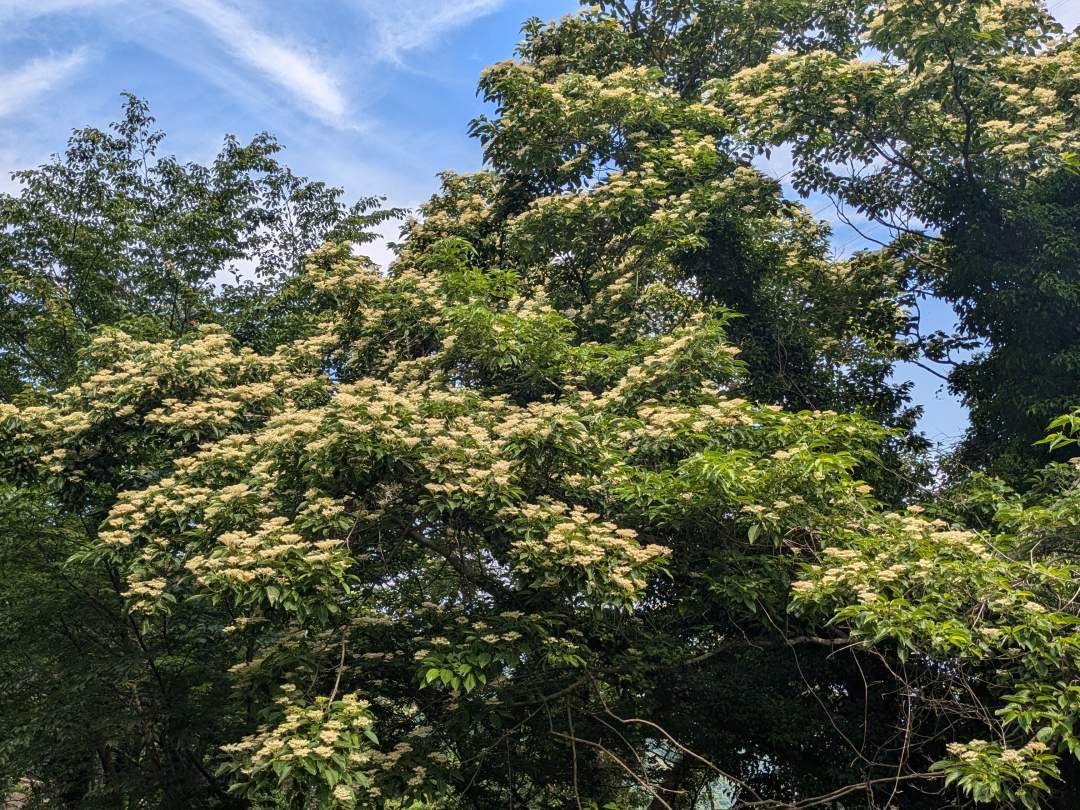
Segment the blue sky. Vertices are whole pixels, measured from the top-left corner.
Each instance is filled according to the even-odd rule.
[[[287,160],[295,170],[345,187],[352,194],[383,193],[402,205],[416,204],[435,189],[435,173],[445,168],[468,170],[479,166],[479,149],[466,135],[466,122],[482,109],[474,90],[481,67],[511,55],[523,20],[534,15],[549,19],[577,9],[576,0],[279,0],[0,0],[0,174],[5,184],[10,170],[37,163],[61,147],[71,127],[113,120],[120,107],[119,91],[127,89],[148,100],[160,126],[168,132],[167,149],[186,159],[206,160],[213,157],[225,132],[245,138],[266,129],[287,145]]]
[[[286,161],[297,172],[344,187],[350,196],[384,194],[395,205],[413,207],[436,190],[436,173],[449,167],[464,172],[480,167],[479,146],[466,136],[466,123],[483,109],[474,91],[480,68],[511,55],[523,20],[531,16],[549,19],[577,10],[575,0],[123,0],[0,0],[0,190],[12,191],[11,171],[40,163],[62,148],[71,128],[114,120],[120,110],[120,92],[126,89],[146,99],[168,137],[164,149],[186,160],[208,161],[215,155],[226,132],[244,139],[266,129],[287,145]],[[936,441],[950,442],[963,431],[964,409],[943,389],[941,381],[916,367],[903,366],[896,375],[916,382],[915,399],[927,409],[921,426]],[[1051,8],[1069,28],[1080,23],[1080,0],[1052,0]],[[845,254],[862,244],[857,232],[837,222],[833,247]],[[940,302],[929,302],[924,314],[934,328],[948,328],[952,311]],[[812,199],[807,204],[824,219],[836,218],[827,201]],[[779,175],[785,167],[776,161],[768,168]]]

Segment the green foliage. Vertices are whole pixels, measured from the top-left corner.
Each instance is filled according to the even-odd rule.
[[[863,3],[851,36],[855,51],[829,50],[778,53],[715,86],[750,149],[788,144],[794,157],[793,183],[803,192],[822,191],[861,216],[885,227],[893,240],[886,251],[904,260],[912,342],[941,372],[971,411],[971,425],[956,461],[970,468],[990,468],[1017,484],[1042,464],[1045,455],[1032,447],[1048,420],[1074,406],[1080,396],[1076,321],[1080,248],[1076,229],[1079,182],[1069,156],[1077,153],[1079,65],[1076,36],[1063,33],[1041,0],[964,0],[929,4],[918,2]],[[928,333],[918,319],[918,299],[929,293],[952,303],[960,319],[955,332]]]
[[[978,803],[1017,803],[1021,806],[1033,809],[1039,807],[1038,792],[1050,792],[1048,781],[1060,779],[1060,774],[1055,766],[1053,757],[1046,753],[1046,747],[1037,742],[1030,743],[1019,749],[1010,749],[977,740],[967,744],[950,746],[950,757],[935,765],[935,769],[946,771],[945,785],[955,784]]]
[[[723,109],[700,87],[680,95],[669,88],[662,69],[626,55],[641,50],[635,36],[601,13],[527,28],[520,61],[500,63],[485,71],[480,86],[499,114],[472,123],[493,172],[487,179],[446,177],[444,194],[429,203],[423,225],[412,228],[411,241],[425,247],[442,234],[470,238],[488,262],[512,265],[523,278],[545,278],[554,304],[592,316],[589,329],[603,329],[606,308],[619,306],[618,296],[635,295],[643,318],[656,318],[647,303],[667,288],[692,289],[704,299],[741,313],[730,329],[751,369],[747,388],[756,399],[802,407],[860,408],[882,419],[895,419],[903,397],[884,382],[890,361],[904,350],[892,338],[903,325],[893,302],[892,269],[883,262],[827,262],[825,231],[802,207],[782,200],[776,183],[748,167],[731,145],[732,123]],[[587,39],[594,33],[625,61],[594,64]]]
[[[670,2],[604,3],[554,24],[528,23],[518,59],[486,70],[480,88],[497,109],[473,124],[490,166],[475,175],[446,174],[384,270],[351,251],[383,214],[279,167],[272,139],[227,148],[211,170],[156,158],[146,108],[134,100],[113,134],[80,130],[64,158],[25,175],[23,195],[3,200],[5,402],[0,405],[0,677],[0,777],[34,806],[206,808],[580,808],[682,810],[720,804],[754,807],[1072,807],[1080,800],[1078,544],[1080,466],[1054,462],[1015,488],[983,470],[932,492],[911,477],[921,464],[903,389],[887,379],[893,360],[906,356],[904,286],[932,265],[985,315],[990,297],[955,263],[971,223],[904,173],[990,177],[1030,189],[1058,177],[1054,154],[1069,140],[1067,103],[1039,92],[1045,73],[1067,83],[1072,44],[1045,38],[1045,15],[1025,1],[965,3],[954,18],[915,4]],[[939,228],[842,261],[829,258],[824,227],[749,163],[748,149],[795,140],[800,187],[826,188],[876,216],[911,215]],[[964,136],[966,93],[1008,105],[1005,73],[1029,89],[1048,147],[991,126],[996,145],[958,158],[938,143]],[[908,139],[854,178],[837,173],[841,158],[868,158],[881,143],[856,124],[886,120]],[[261,263],[257,281],[218,291],[209,280],[241,258]],[[1068,402],[1044,443],[1067,454],[1080,421]],[[1039,249],[1015,260],[1046,281],[1064,255]],[[1067,214],[1055,196],[1040,221],[1064,233]],[[86,211],[64,188],[100,189]],[[940,335],[931,350],[944,353],[968,338]],[[862,33],[879,54],[860,62]],[[1014,468],[996,443],[989,458]]]
[[[27,383],[57,388],[74,380],[80,352],[97,326],[120,325],[132,335],[159,340],[179,335],[201,322],[225,320],[246,343],[266,352],[293,336],[309,300],[298,293],[295,275],[305,256],[328,239],[361,243],[371,240],[369,229],[397,212],[376,210],[379,200],[371,197],[346,206],[342,190],[295,175],[275,158],[282,148],[270,135],[260,134],[245,146],[230,135],[212,164],[205,166],[158,155],[163,139],[143,100],[126,94],[123,119],[106,130],[87,128],[74,131],[64,152],[38,168],[15,172],[19,193],[0,195],[0,397],[10,399]],[[254,266],[255,277],[216,289],[215,285],[244,264]]]
[[[888,432],[858,417],[756,405],[733,395],[745,370],[725,338],[726,315],[683,301],[692,314],[661,335],[643,325],[635,340],[601,349],[516,275],[479,269],[467,244],[438,242],[416,266],[401,260],[387,276],[335,246],[316,253],[304,274],[338,319],[266,357],[240,348],[215,327],[167,345],[106,331],[92,343],[83,381],[37,405],[3,412],[5,480],[18,483],[71,558],[63,569],[109,572],[137,651],[129,674],[135,694],[160,689],[156,742],[141,749],[110,728],[99,744],[152,758],[160,746],[194,765],[186,789],[200,802],[225,789],[259,807],[378,806],[381,801],[446,804],[499,791],[509,756],[521,799],[533,806],[557,806],[578,790],[610,804],[667,782],[688,789],[718,768],[741,797],[790,785],[827,790],[877,777],[848,765],[808,773],[791,754],[802,745],[837,751],[857,728],[884,747],[892,728],[843,679],[887,661],[873,699],[887,707],[918,683],[930,700],[906,708],[924,771],[904,770],[905,778],[933,782],[938,771],[975,798],[1035,804],[1051,787],[1072,744],[1069,702],[1053,691],[1079,661],[1071,596],[1077,571],[1066,549],[1032,557],[1028,551],[1078,513],[1072,483],[1029,503],[998,499],[993,537],[880,507],[858,471],[876,462]],[[721,727],[697,725],[669,702],[673,688],[688,708],[704,700],[745,701],[745,684],[702,677],[771,651],[762,676],[783,680],[791,654],[821,689],[839,690],[830,708],[796,692],[782,708],[787,722],[732,756]],[[643,715],[703,759],[659,760],[631,780],[608,758],[566,769],[609,721],[639,757],[655,745],[652,728],[618,719]],[[1031,742],[945,757],[943,743],[965,746],[979,727],[962,693],[977,695],[987,736]],[[163,713],[175,701],[189,709],[211,695],[219,709],[174,739]],[[524,347],[509,365],[495,362],[504,331]],[[101,503],[94,524],[64,524],[70,509]],[[929,730],[952,714],[969,736],[939,738]],[[527,350],[534,323],[562,325],[543,336],[544,351]],[[511,749],[485,767],[492,737]],[[843,645],[848,665],[814,658]],[[809,722],[825,707],[837,736]],[[424,331],[401,341],[419,306]],[[7,767],[21,768],[33,751],[21,746]],[[791,729],[791,711],[808,721]]]
[[[115,592],[149,668],[131,677],[189,704],[197,687],[163,662],[194,660],[208,643],[216,650],[199,677],[236,682],[232,708],[179,740],[162,736],[144,755],[165,744],[209,773],[218,754],[263,751],[264,739],[228,748],[276,683],[321,682],[336,669],[317,664],[341,640],[336,676],[352,695],[364,682],[380,747],[369,751],[373,770],[349,769],[349,802],[429,800],[468,782],[462,769],[441,767],[475,758],[485,725],[543,697],[547,682],[581,693],[580,679],[648,672],[658,651],[624,651],[612,640],[628,632],[650,647],[649,621],[679,624],[683,609],[733,592],[695,562],[694,534],[710,524],[750,575],[774,591],[738,601],[753,615],[764,598],[783,611],[786,563],[776,553],[790,534],[834,525],[838,501],[859,503],[870,488],[853,482],[851,473],[882,443],[884,432],[854,417],[763,408],[725,393],[743,371],[724,335],[725,315],[700,310],[663,335],[644,330],[635,341],[602,351],[514,276],[476,269],[465,245],[436,244],[427,260],[383,274],[334,246],[315,254],[306,275],[321,295],[346,304],[326,332],[285,345],[272,357],[239,348],[213,327],[173,344],[157,344],[106,331],[92,343],[83,381],[36,406],[4,410],[7,478],[40,491],[46,503],[105,504],[93,524],[67,528],[71,567],[114,572]],[[258,803],[280,794],[286,802],[324,801],[345,779],[334,753],[284,760],[274,753],[235,766],[259,777],[241,791]],[[308,725],[285,722],[276,732],[295,753],[310,736]],[[419,342],[394,340],[419,305],[427,332]],[[546,735],[516,739],[522,764],[544,755]],[[416,730],[437,720],[456,734],[415,743]],[[503,331],[516,336],[512,364],[498,362]],[[556,795],[570,786],[549,778],[527,789]],[[320,370],[324,357],[339,370],[333,381]],[[105,478],[111,459],[124,464]],[[528,350],[534,334],[544,350]]]
[[[249,798],[255,806],[281,808],[351,808],[356,806],[356,790],[367,791],[372,787],[370,778],[357,767],[368,761],[371,748],[380,742],[373,731],[374,719],[366,702],[351,694],[317,699],[309,706],[290,697],[298,690],[291,684],[286,684],[282,691],[286,694],[276,701],[281,718],[276,726],[262,726],[259,732],[222,749],[236,759],[221,766],[220,773],[234,776],[230,791]]]

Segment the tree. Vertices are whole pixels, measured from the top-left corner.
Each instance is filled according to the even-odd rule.
[[[7,430],[36,437],[15,458],[52,465],[25,471],[20,492],[41,486],[55,500],[96,514],[89,530],[37,517],[35,523],[66,534],[82,565],[116,571],[143,657],[130,689],[145,704],[158,700],[151,745],[123,748],[134,762],[197,757],[232,739],[241,790],[259,803],[281,794],[293,802],[348,803],[371,789],[432,799],[461,791],[469,777],[462,761],[484,763],[491,737],[524,724],[526,732],[506,738],[522,803],[563,803],[572,790],[562,738],[594,733],[603,700],[621,714],[625,692],[681,665],[688,643],[696,654],[728,640],[715,616],[686,622],[683,611],[712,613],[710,593],[725,581],[693,574],[734,565],[747,570],[728,619],[755,635],[771,633],[755,602],[782,599],[794,560],[777,557],[770,537],[787,520],[809,526],[834,497],[862,500],[849,473],[882,433],[857,419],[824,414],[789,415],[724,395],[739,370],[717,317],[684,300],[682,316],[660,334],[645,326],[634,340],[604,345],[579,338],[573,321],[523,290],[511,275],[474,265],[463,243],[438,243],[422,264],[385,278],[339,252],[324,253],[314,282],[347,317],[337,332],[267,358],[236,352],[218,332],[168,348],[108,333],[93,344],[98,372],[45,407],[7,414]],[[619,799],[627,785],[599,756],[583,763],[596,798]],[[475,796],[497,801],[504,769],[498,760],[477,775]],[[789,517],[755,506],[775,495],[791,498]],[[332,346],[333,379],[306,369]],[[579,715],[576,727],[545,711],[553,701]],[[184,697],[186,687],[215,698],[213,712]],[[226,698],[214,686],[231,671],[241,686]],[[706,525],[725,532],[730,542],[700,543]],[[170,738],[180,706],[184,710],[183,743]],[[247,705],[251,737],[237,739]],[[342,768],[337,756],[354,755],[354,767]],[[650,633],[648,616],[670,630]],[[291,741],[299,729],[317,745]],[[112,475],[123,495],[104,489]],[[659,565],[678,563],[658,581]],[[294,695],[278,709],[270,698]]]
[[[904,395],[886,382],[905,317],[896,307],[903,249],[830,260],[820,224],[747,163],[731,113],[777,41],[842,49],[859,16],[815,17],[809,5],[766,5],[740,29],[739,4],[635,3],[529,27],[519,60],[489,69],[481,84],[497,111],[473,124],[490,165],[476,175],[445,174],[443,188],[407,226],[394,265],[383,271],[339,241],[315,250],[277,294],[296,304],[267,331],[262,308],[237,310],[239,338],[208,322],[166,338],[107,325],[91,336],[66,388],[40,389],[0,408],[0,549],[16,583],[2,594],[0,672],[13,687],[0,698],[0,777],[50,805],[278,808],[647,808],[860,806],[1069,808],[1076,806],[1080,748],[1076,735],[1078,467],[1052,463],[1023,494],[984,474],[937,493],[906,481]],[[1078,413],[1057,421],[1047,444],[1061,451],[1077,439]],[[277,347],[256,352],[245,328]],[[725,21],[721,33],[696,27],[698,19]],[[768,18],[786,24],[746,37]]]
[[[329,237],[361,243],[371,240],[370,228],[397,213],[378,210],[376,197],[345,205],[341,190],[297,176],[277,159],[281,145],[264,133],[245,146],[230,136],[213,164],[204,166],[158,155],[162,140],[144,102],[128,94],[123,119],[105,131],[87,127],[73,133],[65,153],[41,167],[16,173],[21,192],[0,198],[0,397],[31,407],[84,375],[86,355],[100,329],[115,324],[146,340],[169,340],[208,322],[226,322],[244,344],[263,352],[314,329],[311,288],[298,272],[305,256]],[[145,666],[139,633],[126,616],[114,570],[68,566],[74,548],[65,532],[99,522],[100,499],[77,503],[32,500],[32,492],[9,483],[2,488],[8,522],[2,554],[6,571],[3,615],[4,671],[12,688],[4,694],[5,738],[26,743],[15,772],[32,779],[42,770],[59,777],[57,799],[86,804],[91,796],[108,808],[150,789],[182,804],[192,762],[182,758],[170,741],[199,720],[180,687],[167,696],[126,691],[127,672]],[[132,481],[119,456],[94,470],[96,491],[108,493]],[[161,739],[151,763],[127,753],[157,734]],[[255,277],[222,284],[231,270],[253,265]]]
[[[846,263],[828,260],[827,226],[813,220],[806,208],[782,198],[778,184],[753,168],[733,145],[730,119],[701,84],[705,67],[685,68],[686,57],[703,52],[699,40],[711,37],[717,45],[704,49],[720,66],[736,60],[735,53],[766,51],[785,31],[763,23],[782,13],[767,3],[737,30],[702,28],[708,22],[732,21],[742,10],[740,4],[716,3],[664,41],[653,31],[666,31],[667,7],[646,12],[640,3],[626,21],[592,11],[548,25],[530,20],[517,60],[498,64],[484,72],[480,88],[497,113],[472,122],[492,171],[489,177],[449,178],[442,200],[433,200],[421,230],[433,236],[411,235],[418,246],[447,233],[467,238],[483,255],[528,277],[545,276],[570,308],[597,306],[587,278],[600,267],[625,281],[624,295],[644,289],[641,280],[662,267],[665,279],[694,289],[701,299],[729,308],[742,316],[729,327],[749,366],[748,393],[759,401],[802,407],[857,409],[881,421],[910,425],[911,413],[904,411],[905,388],[887,382],[892,363],[905,347],[894,339],[902,327],[890,265],[863,254]],[[743,35],[765,39],[763,44],[745,45]],[[809,7],[798,6],[805,20],[817,19]],[[437,215],[451,214],[449,228]],[[576,286],[564,281],[578,275]]]
[[[214,326],[173,344],[154,344],[108,330],[93,342],[85,379],[37,407],[3,411],[5,504],[31,520],[33,534],[73,552],[74,571],[111,571],[98,598],[123,601],[125,624],[110,631],[132,645],[125,660],[103,649],[101,663],[124,676],[111,684],[128,708],[64,739],[99,755],[82,773],[41,756],[33,733],[11,739],[3,761],[9,777],[34,775],[37,796],[61,799],[82,778],[83,799],[213,804],[222,791],[260,807],[431,805],[562,807],[574,801],[688,808],[704,790],[726,790],[743,803],[785,808],[816,797],[867,796],[868,805],[941,806],[942,777],[974,799],[1036,807],[1041,795],[1066,808],[1073,782],[1057,782],[1077,744],[1072,734],[1076,562],[1068,528],[1076,516],[1075,469],[1057,471],[1057,486],[1029,505],[1006,493],[989,496],[1000,528],[979,531],[912,508],[901,515],[880,507],[858,472],[872,465],[885,433],[860,417],[759,406],[731,395],[743,370],[724,334],[727,317],[684,297],[663,329],[644,324],[632,338],[602,343],[581,336],[598,318],[556,310],[539,287],[480,264],[464,243],[449,239],[387,276],[338,248],[319,252],[308,271],[334,324],[267,357],[239,348]],[[21,720],[57,712],[34,667],[23,670]],[[623,321],[638,301],[605,315],[609,326]],[[21,616],[18,593],[4,613]]]
[[[146,102],[127,94],[123,119],[104,131],[92,127],[74,131],[64,154],[37,168],[14,173],[21,187],[17,195],[0,194],[0,396],[9,399],[27,384],[62,387],[72,380],[80,352],[97,326],[123,323],[130,332],[160,339],[181,334],[200,322],[228,320],[245,339],[265,350],[287,338],[260,307],[294,276],[304,256],[330,238],[360,243],[371,240],[370,227],[397,214],[375,210],[380,200],[369,197],[347,206],[341,190],[297,176],[275,159],[282,147],[265,132],[244,146],[231,135],[209,167],[157,155],[165,134],[156,130]],[[218,290],[214,285],[242,265],[253,265],[255,276]]]
[[[1042,453],[1033,447],[1049,420],[1080,399],[1076,359],[1080,324],[1077,319],[1078,257],[1076,152],[1078,59],[1075,35],[1065,35],[1041,2],[958,2],[863,3],[853,39],[867,47],[858,54],[826,51],[780,53],[733,76],[722,90],[746,140],[754,144],[790,144],[795,158],[794,184],[803,191],[825,191],[839,203],[887,227],[894,238],[888,250],[905,262],[909,294],[935,294],[954,304],[960,320],[957,333],[923,334],[916,320],[912,336],[929,360],[945,363],[949,384],[971,410],[971,427],[957,457],[961,463],[978,469],[990,465],[1017,482],[1042,465]]]

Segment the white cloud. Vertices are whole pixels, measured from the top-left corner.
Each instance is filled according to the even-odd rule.
[[[91,13],[110,25],[117,34],[132,36],[131,26],[136,30],[148,23],[168,27],[169,9],[180,11],[206,28],[228,53],[288,93],[301,106],[326,123],[341,124],[347,111],[347,102],[336,76],[320,64],[314,56],[256,27],[251,21],[252,13],[260,7],[258,3],[241,8],[219,0],[163,0],[144,4],[144,0],[0,0],[0,22],[9,28],[44,16],[66,13]],[[180,32],[172,31],[173,43]],[[169,32],[154,31],[167,38]]]
[[[113,5],[116,0],[0,0],[0,22],[8,23],[12,21],[30,19],[56,13],[86,10]]]
[[[175,6],[204,24],[233,55],[288,92],[310,112],[328,123],[341,124],[348,107],[338,78],[323,67],[310,55],[255,28],[244,14],[217,0],[174,0]]]
[[[354,0],[372,24],[375,49],[379,57],[392,62],[400,62],[405,52],[431,45],[445,33],[470,23],[500,8],[506,0],[372,0]]]
[[[83,67],[89,59],[89,51],[85,48],[79,48],[63,56],[37,58],[6,74],[0,74],[0,117],[15,111],[69,79]]]
[[[105,26],[116,37],[137,42],[195,70],[251,100],[251,84],[243,91],[240,71],[232,72],[213,50],[228,56],[248,73],[274,87],[292,103],[325,124],[350,129],[358,127],[350,118],[350,101],[345,78],[336,68],[347,67],[350,76],[374,70],[380,62],[401,66],[408,52],[431,46],[447,34],[501,8],[508,0],[350,0],[354,18],[340,21],[350,27],[364,25],[358,36],[364,45],[345,55],[338,52],[331,63],[325,54],[303,46],[288,30],[287,3],[266,3],[255,0],[7,0],[0,0],[0,40],[42,16],[84,15]],[[207,32],[210,36],[193,40],[184,20]],[[14,88],[0,88],[0,101],[16,92]],[[304,14],[302,7],[292,22],[301,24]],[[206,48],[206,39],[215,44],[213,49]]]

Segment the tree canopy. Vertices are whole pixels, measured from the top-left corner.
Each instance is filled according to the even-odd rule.
[[[950,386],[970,408],[971,426],[959,456],[963,462],[1019,480],[1042,464],[1043,454],[1032,448],[1050,419],[1075,405],[1078,395],[1076,312],[1080,261],[1076,223],[1078,188],[1080,53],[1075,35],[1066,35],[1041,2],[962,1],[925,4],[910,2],[869,4],[858,19],[857,39],[867,47],[856,55],[825,50],[778,53],[731,79],[728,110],[745,122],[745,136],[751,144],[787,144],[795,157],[794,181],[797,188],[828,193],[856,214],[882,224],[896,237],[888,247],[908,266],[906,287],[913,296],[930,293],[953,303],[959,317],[958,330],[927,333],[916,317],[910,333],[928,359],[943,363]]]
[[[105,130],[90,127],[74,131],[64,153],[39,167],[14,173],[18,194],[0,194],[0,397],[9,398],[28,382],[55,389],[71,382],[83,347],[97,326],[123,324],[130,333],[162,339],[182,334],[201,322],[225,320],[239,337],[265,350],[282,340],[281,323],[296,306],[267,307],[267,302],[294,276],[305,255],[329,239],[361,243],[371,240],[370,228],[397,213],[378,210],[379,198],[371,197],[346,205],[342,190],[297,176],[276,160],[281,147],[271,135],[261,134],[245,145],[230,135],[212,164],[181,163],[175,157],[158,155],[165,134],[156,129],[146,101],[126,94],[123,118]],[[228,283],[234,271],[252,268],[245,279]]]
[[[1080,581],[1077,376],[1063,356],[1016,366],[1042,335],[1071,335],[1080,322],[1070,301],[1076,46],[1029,0],[777,2],[607,2],[552,23],[527,22],[516,58],[485,70],[479,85],[492,110],[471,124],[487,159],[482,172],[442,175],[442,188],[406,222],[388,269],[358,254],[369,227],[397,214],[290,173],[269,137],[227,146],[212,169],[159,158],[145,105],[133,99],[112,135],[81,129],[64,157],[23,175],[23,193],[0,200],[0,267],[8,276],[0,432],[0,674],[0,783],[36,807],[700,810],[704,808],[1074,808],[1080,801]],[[932,475],[906,386],[890,376],[897,359],[937,359],[977,338],[987,343],[949,377],[973,406],[973,431],[947,474]],[[827,227],[753,165],[755,153],[791,145],[797,188],[825,191],[891,228],[888,244],[841,259],[830,254]],[[923,285],[958,304],[961,333],[914,337],[910,304]],[[243,258],[261,267],[257,282],[216,289],[213,277]],[[1031,237],[999,253],[1022,219]]]

